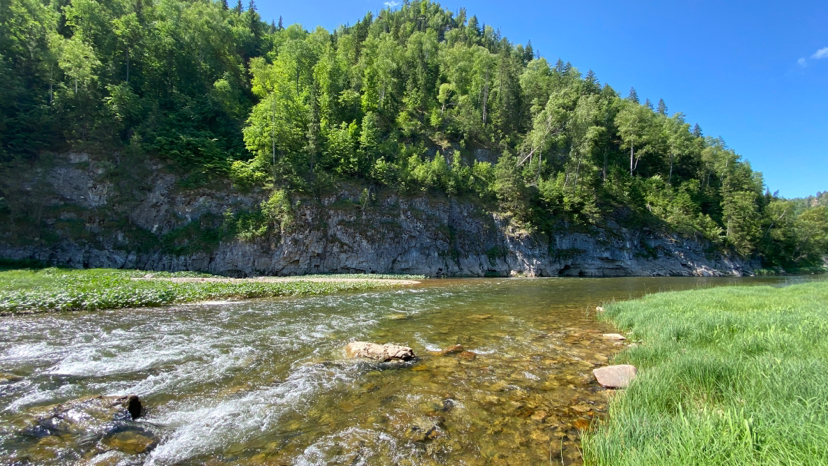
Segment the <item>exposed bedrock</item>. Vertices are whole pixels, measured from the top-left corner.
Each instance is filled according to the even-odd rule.
[[[28,181],[20,181],[16,199],[30,199],[16,215],[38,216],[35,233],[22,237],[20,230],[0,226],[0,258],[33,259],[48,263],[76,267],[134,268],[163,271],[202,271],[232,276],[285,275],[316,273],[405,273],[435,276],[705,276],[750,274],[756,265],[711,249],[707,242],[647,229],[625,228],[612,221],[601,227],[568,228],[563,223],[559,232],[551,235],[517,229],[506,215],[488,212],[475,202],[422,195],[407,197],[381,193],[369,206],[360,205],[358,187],[318,199],[294,198],[294,220],[289,229],[246,242],[228,237],[209,247],[200,247],[184,233],[218,227],[225,212],[255,208],[266,196],[265,192],[239,193],[228,186],[192,189],[179,188],[174,176],[150,166],[139,187],[111,184],[104,169],[80,154],[58,157],[52,168],[35,170]]]

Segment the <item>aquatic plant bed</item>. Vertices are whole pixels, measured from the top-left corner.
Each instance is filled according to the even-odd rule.
[[[171,304],[223,299],[246,299],[296,295],[308,295],[352,291],[360,291],[383,287],[416,284],[415,276],[369,275],[320,275],[297,277],[267,277],[248,279],[234,279],[190,272],[170,273],[129,270],[95,269],[83,270],[49,268],[40,270],[29,269],[0,271],[0,314],[103,309],[162,306]]]
[[[781,288],[763,287],[731,287],[655,294],[633,301],[608,304],[605,315],[639,344],[618,355],[617,362],[635,364],[639,369],[639,376],[624,393],[618,393],[610,403],[608,420],[596,427],[582,439],[586,464],[627,465],[828,464],[828,340],[828,282],[817,282]]]

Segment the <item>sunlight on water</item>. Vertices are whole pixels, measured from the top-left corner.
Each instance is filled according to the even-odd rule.
[[[579,463],[579,432],[605,412],[607,393],[592,380],[591,369],[607,364],[624,345],[603,339],[601,334],[614,329],[595,320],[595,305],[663,290],[730,284],[779,284],[781,279],[741,279],[624,278],[618,279],[434,280],[412,288],[357,294],[244,302],[214,302],[168,308],[9,317],[0,318],[0,391],[0,457],[3,463],[160,465],[183,464],[363,465],[500,464]],[[79,424],[39,427],[45,407],[85,396],[139,394],[147,411],[135,422],[84,424],[83,413]],[[345,359],[343,346],[354,339],[411,346],[421,359],[402,368]],[[457,343],[467,352],[442,356],[438,351]],[[122,439],[146,439],[140,449]]]

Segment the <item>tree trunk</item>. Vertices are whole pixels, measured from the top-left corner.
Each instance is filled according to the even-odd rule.
[[[606,182],[607,174],[607,170],[608,156],[606,148],[603,152],[604,157],[603,160],[604,161],[603,166],[602,174],[603,176],[603,180],[604,184]]]
[[[484,126],[486,125],[487,115],[487,104],[489,88],[489,84],[488,81],[489,77],[489,73],[488,68],[485,73],[485,81],[483,95],[482,121]]]
[[[634,144],[635,143],[631,142],[631,146],[630,165],[630,175],[633,176],[634,167],[633,163],[634,159]]]
[[[670,169],[668,179],[668,184],[671,184],[671,180],[673,168],[673,163],[674,157],[672,153],[670,155]]]

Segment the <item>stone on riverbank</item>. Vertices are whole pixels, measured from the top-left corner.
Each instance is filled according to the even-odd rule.
[[[607,333],[609,334],[604,334],[601,336],[605,339],[609,340],[622,341],[627,340],[625,339],[627,338],[620,334],[614,333]]]
[[[349,358],[366,358],[376,360],[383,362],[396,360],[399,361],[407,361],[416,358],[412,348],[390,344],[386,344],[382,345],[368,342],[351,342],[345,347],[345,351]]]
[[[636,377],[637,369],[635,366],[629,365],[617,365],[613,366],[607,366],[593,370],[594,375],[599,384],[606,388],[626,388],[632,380]]]

